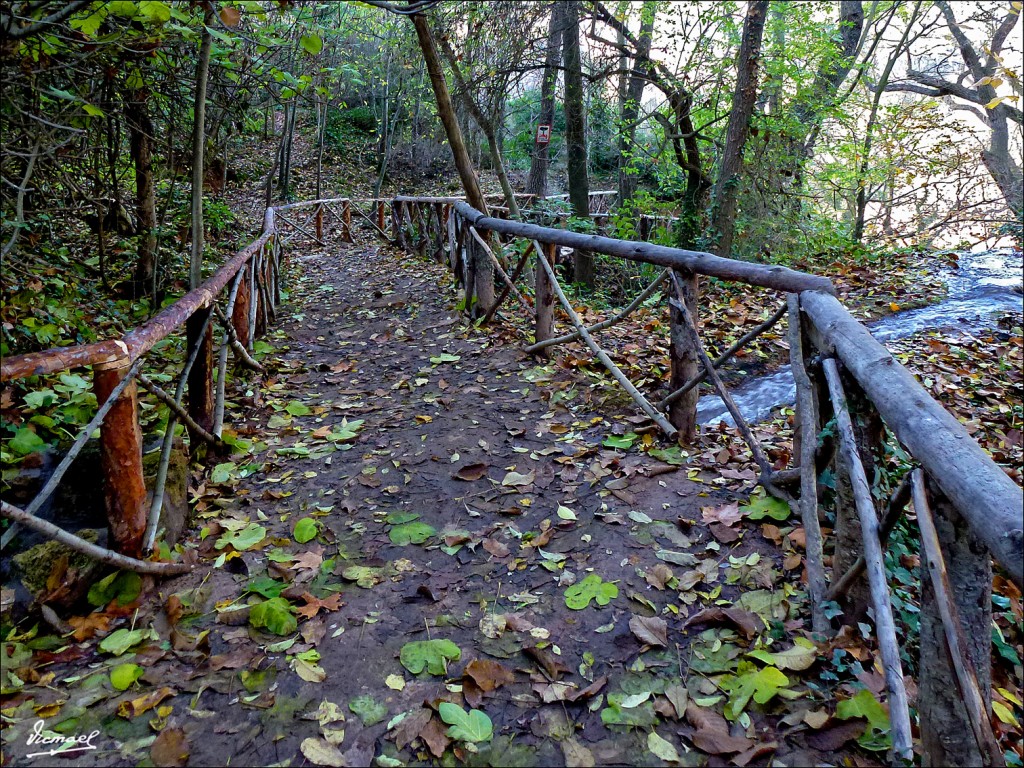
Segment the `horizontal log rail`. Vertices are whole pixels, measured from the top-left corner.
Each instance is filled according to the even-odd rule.
[[[325,211],[334,215],[344,239],[351,239],[350,202],[346,197],[293,204],[266,209],[259,237],[230,257],[202,284],[120,338],[4,358],[0,370],[0,382],[6,384],[19,379],[92,366],[98,409],[49,479],[24,510],[6,503],[2,515],[11,521],[0,542],[6,547],[22,525],[105,562],[147,573],[168,574],[184,572],[178,565],[152,563],[139,558],[154,549],[176,422],[184,421],[194,447],[200,443],[220,446],[224,417],[229,352],[240,367],[263,370],[251,354],[254,340],[275,320],[281,280],[283,211],[309,215],[305,224],[315,221],[315,234],[300,225],[292,227],[315,241],[322,241]],[[100,431],[100,457],[111,550],[91,545],[37,517],[37,512],[53,494],[66,471],[98,426]],[[167,411],[156,481],[149,509],[142,467],[142,437],[140,423],[137,384],[142,384]],[[171,394],[140,373],[148,351],[184,328],[186,332],[186,360]],[[213,362],[215,316],[223,327],[217,366]]]
[[[424,255],[431,249],[451,268],[464,295],[463,305],[472,317],[492,319],[533,255],[534,338],[525,351],[544,357],[558,344],[581,340],[664,434],[692,438],[698,384],[709,378],[727,405],[762,474],[759,481],[772,494],[787,500],[805,525],[809,598],[814,632],[825,634],[836,629],[825,608],[838,600],[845,624],[863,621],[865,606],[871,606],[888,695],[894,763],[905,761],[912,752],[912,731],[883,558],[889,537],[913,494],[930,576],[922,590],[919,690],[943,693],[918,700],[918,721],[924,765],[1002,763],[990,728],[991,689],[991,564],[994,559],[1020,587],[1024,569],[1024,493],[973,439],[962,424],[944,409],[836,299],[831,282],[825,277],[652,244],[578,233],[534,223],[542,212],[524,210],[525,221],[511,221],[497,205],[489,216],[456,197],[400,197],[391,201],[395,243]],[[715,369],[786,315],[791,361],[798,389],[793,430],[795,467],[772,469]],[[665,291],[669,313],[671,374],[670,392],[655,410],[602,349],[593,334],[620,321],[656,291],[667,275],[674,290]],[[560,286],[554,263],[563,248],[585,251],[668,268],[624,309],[586,328]],[[783,304],[713,360],[699,340],[697,274],[785,292]],[[825,569],[818,494],[820,474],[831,466],[836,482],[834,545],[830,572]],[[883,433],[883,424],[912,458],[900,482],[881,480],[876,467]],[[528,243],[511,275],[492,260],[494,237],[503,242],[521,240]],[[559,336],[554,333],[554,306],[560,303],[573,329]],[[640,224],[650,238],[655,223],[671,227],[671,217],[645,216]],[[424,211],[441,206],[447,228],[432,228]],[[494,274],[498,269],[505,288],[494,300]],[[925,482],[941,503],[926,504]],[[672,424],[664,424],[659,410],[668,412]]]

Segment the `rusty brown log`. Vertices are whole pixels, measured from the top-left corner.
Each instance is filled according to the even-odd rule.
[[[544,269],[540,262],[548,261],[553,265],[557,256],[557,246],[551,245],[542,245],[536,241],[532,241],[539,266],[535,271],[535,342],[538,343],[552,338],[554,331],[554,308],[555,296],[551,280],[548,276],[548,271]],[[550,356],[546,348],[541,348],[535,353],[542,357]]]
[[[351,202],[347,199],[342,202],[342,208],[343,240],[348,243],[354,242],[352,233],[351,206]]]
[[[207,321],[213,309],[202,309],[186,321],[188,347],[190,354],[198,348],[198,353],[191,369],[188,374],[188,412],[193,421],[207,432],[213,432],[214,414],[213,377],[213,325]],[[202,439],[197,433],[193,438]]]
[[[323,212],[324,208],[322,204],[317,207],[315,218],[315,229],[316,239],[322,241],[323,237]]]
[[[671,291],[667,292],[669,298],[670,364],[670,390],[681,393],[669,403],[667,413],[670,422],[679,432],[679,440],[686,444],[692,444],[696,437],[697,427],[697,409],[698,391],[695,385],[686,388],[690,382],[697,381],[700,373],[711,374],[708,366],[702,372],[698,364],[700,353],[699,344],[689,332],[687,326],[687,312],[697,321],[699,286],[697,274],[690,270],[684,270],[671,275],[680,289],[680,300],[682,304],[678,305],[671,300]],[[684,305],[686,311],[680,311]]]
[[[376,225],[379,232],[386,237],[385,226],[385,204],[384,200],[375,200],[376,214]]]
[[[133,381],[127,385],[104,419],[100,432],[100,446],[101,466],[104,482],[104,499],[113,550],[135,559],[141,555],[146,523],[146,491],[143,478],[142,455],[142,437],[138,417],[138,405],[136,385]],[[94,370],[94,390],[98,404],[103,404],[114,393],[130,369],[130,365]]]

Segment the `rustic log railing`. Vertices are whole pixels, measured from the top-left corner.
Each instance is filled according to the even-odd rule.
[[[930,576],[923,579],[917,709],[923,764],[1002,765],[991,723],[991,602],[993,559],[1019,588],[1024,580],[1024,493],[971,437],[962,424],[941,406],[835,298],[831,282],[824,277],[641,242],[624,241],[507,219],[505,210],[489,217],[458,198],[399,197],[391,201],[394,242],[409,251],[430,256],[451,268],[469,316],[490,320],[510,293],[526,304],[532,291],[534,338],[525,351],[542,356],[554,345],[581,339],[665,435],[693,439],[698,383],[709,378],[722,398],[761,470],[760,483],[773,494],[787,500],[805,527],[808,591],[814,632],[828,632],[827,601],[840,600],[845,623],[855,624],[870,606],[878,640],[890,714],[893,762],[900,763],[913,757],[911,723],[883,558],[888,536],[911,500],[921,529],[923,564]],[[793,438],[795,467],[773,472],[715,369],[738,350],[783,318],[788,315],[791,364],[797,387]],[[593,338],[594,333],[622,320],[667,281],[671,371],[668,394],[655,406],[632,384]],[[628,307],[603,321],[586,328],[559,286],[555,263],[561,248],[587,251],[667,268]],[[715,360],[704,350],[699,333],[699,274],[783,293],[781,306]],[[817,489],[822,473],[833,467],[837,494],[830,587],[827,581]],[[893,475],[908,472],[887,499],[879,475],[881,448],[886,429],[912,459]],[[527,243],[514,269],[508,270],[498,246],[518,239]],[[574,329],[558,337],[554,332],[556,300]],[[640,220],[648,238],[658,218],[646,217]],[[524,273],[533,275],[533,287],[516,284]],[[505,286],[495,296],[495,272]],[[535,269],[524,269],[532,257]]]
[[[363,210],[347,198],[314,201],[267,209],[260,237],[229,260],[202,285],[123,338],[9,358],[0,365],[0,382],[92,365],[102,424],[100,441],[110,525],[117,554],[98,548],[4,502],[2,514],[123,567],[170,572],[188,566],[139,561],[149,529],[144,503],[136,379],[169,408],[167,433],[180,417],[194,439],[217,443],[223,421],[223,390],[228,349],[242,365],[258,365],[247,353],[273,320],[280,293],[282,246],[300,234],[325,245],[325,214],[331,214],[343,241],[354,241],[353,212],[378,235],[405,249],[448,265],[465,296],[463,305],[472,317],[492,320],[509,294],[528,308],[532,292],[534,337],[527,350],[543,357],[552,346],[580,339],[663,432],[689,441],[695,432],[697,384],[709,378],[728,406],[761,471],[759,483],[791,504],[808,534],[805,555],[813,630],[826,633],[825,601],[841,600],[847,624],[859,620],[868,605],[872,609],[888,694],[894,761],[909,759],[913,750],[908,709],[883,560],[887,538],[911,498],[921,528],[923,560],[930,578],[923,579],[917,709],[923,764],[1001,764],[991,727],[991,592],[993,559],[1019,587],[1024,579],[1024,494],[958,423],[838,302],[828,279],[779,267],[746,263],[703,253],[585,234],[488,216],[455,197],[401,197],[363,201]],[[643,299],[603,322],[585,328],[559,284],[555,265],[561,248],[582,250],[667,268],[641,295],[648,298],[665,285],[669,316],[671,373],[667,395],[655,406],[623,375],[592,334],[625,318]],[[792,454],[797,465],[773,472],[716,371],[730,355],[778,321],[788,314],[791,362],[797,387]],[[699,330],[699,274],[785,293],[784,306],[713,361],[702,345]],[[164,391],[140,374],[140,361],[157,343],[184,326],[188,333],[187,360],[174,394]],[[827,584],[817,494],[821,472],[832,466],[837,480],[831,584]],[[912,459],[912,471],[886,500],[876,469],[886,428]],[[519,239],[527,242],[516,265],[509,270],[501,245]],[[225,327],[216,378],[213,374],[213,317]],[[558,337],[554,333],[556,300],[574,329]],[[517,285],[524,274],[532,274],[533,286]],[[496,296],[495,272],[504,284]],[[216,304],[226,291],[226,307]]]
[[[352,241],[351,200],[340,198],[267,208],[259,238],[235,254],[200,285],[121,338],[5,358],[0,365],[0,383],[91,366],[98,410],[43,487],[24,510],[4,502],[0,514],[12,522],[1,542],[6,546],[19,526],[25,526],[106,562],[148,573],[177,573],[188,567],[180,563],[157,563],[139,559],[154,548],[176,422],[183,421],[193,444],[206,443],[216,448],[222,445],[229,352],[240,366],[262,370],[252,354],[255,339],[273,323],[281,296],[283,245],[301,234],[323,245],[325,212],[333,216],[343,241]],[[57,489],[62,477],[97,427],[111,551],[98,547],[38,518],[36,513]],[[148,509],[142,462],[142,441],[137,384],[152,394],[168,411],[154,491]],[[184,328],[187,337],[185,362],[171,393],[141,372],[146,356],[154,347]],[[214,365],[214,328],[221,325],[221,346]]]

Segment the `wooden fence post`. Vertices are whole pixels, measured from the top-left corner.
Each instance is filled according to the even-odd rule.
[[[540,265],[535,271],[535,342],[544,341],[553,337],[555,296],[552,284],[546,270]],[[547,259],[550,265],[554,268],[555,260],[557,253],[557,246],[552,244],[544,244],[542,249],[538,242],[535,251],[537,259]],[[537,354],[542,357],[548,357],[550,347],[538,351]]]
[[[111,548],[121,554],[136,558],[141,557],[144,536],[147,523],[146,498],[142,462],[142,437],[138,417],[137,389],[134,380],[126,388],[103,420],[100,432],[100,446],[101,466],[104,482],[104,499],[111,540]],[[94,390],[98,404],[103,404],[131,367],[127,361],[122,366],[94,369]]]
[[[251,336],[249,322],[251,295],[248,278],[249,264],[245,263],[241,268],[242,272],[239,288],[232,311],[231,321],[239,342],[247,349],[251,349]]]
[[[957,659],[951,660],[937,603],[938,596],[927,574],[927,557],[922,547],[922,587],[920,621],[919,693],[917,698],[924,766],[967,765],[994,765],[988,755],[980,751],[963,698],[959,691],[953,665],[962,663]],[[929,478],[930,507],[951,587],[951,597],[957,610],[964,644],[962,650],[972,663],[985,706],[984,717],[991,713],[991,589],[992,579],[991,556],[988,550]]]
[[[836,455],[835,465],[836,521],[834,531],[835,544],[832,565],[833,580],[845,574],[864,553],[860,524],[850,477],[847,466]],[[844,376],[844,386],[860,459],[864,467],[869,485],[874,483],[873,467],[877,466],[876,456],[883,432],[883,426],[878,414],[859,386],[848,376]],[[867,580],[863,574],[848,586],[845,594],[836,596],[844,610],[843,622],[852,625],[863,616],[871,601]],[[833,418],[834,405],[829,398],[822,398],[820,419],[823,425]]]
[[[352,233],[351,214],[351,205],[349,199],[344,199],[342,203],[343,240],[347,243],[351,243],[354,242]]]
[[[323,204],[321,203],[317,205],[315,220],[315,233],[317,241],[322,241],[323,237]]]
[[[675,392],[699,373],[698,352],[692,341],[681,312],[669,302],[670,326],[670,391]],[[692,443],[696,437],[697,419],[697,403],[700,387],[693,387],[690,391],[675,400],[670,406],[668,417],[670,422],[679,432],[678,439],[684,443]],[[694,272],[687,270],[676,270],[685,298],[686,308],[696,325],[698,322],[698,304],[699,286],[697,276]]]
[[[215,405],[213,387],[213,323],[207,324],[207,319],[213,308],[197,310],[186,322],[187,352],[186,358],[198,344],[200,349],[188,376],[188,412],[192,419],[207,432],[211,432],[214,425],[214,411]],[[198,438],[192,441],[193,445],[198,444]]]
[[[386,232],[385,227],[385,201],[381,199],[375,200],[377,226],[381,233]]]

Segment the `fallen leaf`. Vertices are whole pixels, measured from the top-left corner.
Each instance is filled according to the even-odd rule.
[[[347,764],[340,750],[335,746],[320,738],[310,737],[303,740],[300,745],[301,752],[309,761],[318,766],[327,766],[331,768],[345,768]]]
[[[487,475],[488,467],[487,463],[473,463],[462,466],[454,473],[453,477],[460,480],[467,481],[475,481],[480,479]]]
[[[295,608],[296,613],[308,619],[312,619],[318,614],[321,609],[328,611],[334,611],[339,610],[342,604],[340,594],[336,593],[324,599],[320,599],[307,592],[301,594],[301,598],[305,601],[306,605]]]
[[[749,611],[733,608],[710,607],[703,610],[688,619],[683,626],[687,627],[697,624],[707,624],[730,623],[740,629],[749,640],[765,628],[761,618]]]
[[[474,659],[467,664],[463,675],[472,678],[480,689],[485,692],[490,692],[503,685],[514,682],[514,674],[498,662],[490,660]]]
[[[633,616],[629,622],[629,628],[637,638],[644,644],[655,647],[668,647],[667,630],[667,624],[665,620],[657,617],[651,617]]]
[[[190,750],[183,728],[164,728],[157,736],[152,745],[150,756],[153,764],[159,768],[178,768],[187,764]]]
[[[743,513],[740,512],[738,502],[733,502],[715,508],[705,507],[701,509],[704,524],[719,523],[725,526],[730,526],[743,519]]]
[[[717,712],[711,709],[698,706],[692,702],[687,705],[685,712],[686,718],[695,729],[691,740],[696,747],[704,752],[717,755],[737,753],[744,751],[751,746],[751,741],[744,737],[735,737],[730,735],[727,721]]]
[[[645,577],[646,581],[657,589],[663,590],[673,577],[673,573],[672,569],[663,563],[659,563],[645,573]]]
[[[176,694],[174,689],[167,687],[162,687],[134,699],[123,701],[119,704],[117,711],[118,716],[128,719],[132,719],[145,712],[159,705],[163,700]]]

